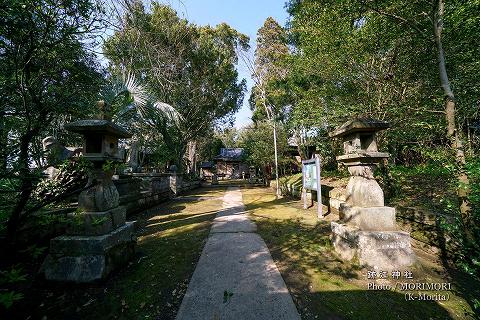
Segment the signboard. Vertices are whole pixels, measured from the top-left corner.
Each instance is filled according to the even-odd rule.
[[[307,190],[313,190],[317,191],[318,184],[317,183],[317,170],[316,165],[319,160],[318,158],[314,158],[316,159],[306,160],[302,161],[303,167],[302,165],[303,187]]]
[[[302,190],[304,201],[304,209],[308,208],[307,207],[306,202],[306,190],[313,190],[317,191],[317,196],[318,202],[317,207],[318,217],[323,218],[321,197],[320,166],[320,160],[318,156],[313,159],[305,160],[302,161],[302,174],[303,190]],[[313,197],[312,199],[312,206],[313,204]]]

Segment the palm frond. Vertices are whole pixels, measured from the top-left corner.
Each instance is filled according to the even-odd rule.
[[[178,126],[180,122],[183,118],[181,114],[172,106],[168,104],[163,102],[158,101],[153,104],[153,106],[157,113],[164,115],[166,119],[173,122]]]
[[[119,81],[114,79],[102,94],[102,98],[108,103],[112,105],[120,105],[115,112],[114,119],[119,120],[128,115],[130,111],[136,112],[143,121],[148,125],[155,126],[158,119],[163,119],[173,123],[178,126],[183,118],[179,112],[172,106],[166,103],[156,100],[148,91],[137,79],[133,73],[129,73]]]
[[[137,80],[133,73],[129,73],[125,78],[124,76],[124,81],[125,91],[129,94],[132,99],[135,106],[140,107],[146,106],[149,100],[151,99],[146,88],[142,85]]]

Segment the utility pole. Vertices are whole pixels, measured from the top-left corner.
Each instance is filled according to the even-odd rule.
[[[275,116],[270,106],[269,105],[266,109],[269,120],[273,122],[273,128],[274,148],[275,165],[276,185],[276,198],[277,200],[280,196],[279,174],[278,173],[278,160],[277,143],[276,122]]]
[[[278,161],[277,144],[276,125],[275,119],[274,121],[273,119],[273,124],[274,142],[275,164],[276,182],[276,198],[278,199],[280,196],[279,176],[278,169]]]

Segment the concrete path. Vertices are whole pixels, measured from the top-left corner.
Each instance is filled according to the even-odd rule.
[[[218,213],[214,221],[209,237],[193,275],[177,316],[177,320],[218,320],[233,319],[237,320],[250,319],[300,319],[292,299],[263,239],[256,232],[256,225],[246,216],[241,191],[237,188],[230,187],[223,197],[223,210]]]

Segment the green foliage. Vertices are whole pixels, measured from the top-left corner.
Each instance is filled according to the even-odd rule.
[[[229,303],[230,302],[233,295],[233,293],[229,291],[226,290],[224,291],[223,300],[224,305],[225,303]]]
[[[289,51],[286,31],[273,18],[269,17],[265,21],[263,25],[257,32],[257,44],[255,52],[255,57],[254,68],[252,76],[255,82],[249,101],[253,113],[252,120],[255,122],[264,120],[272,117],[267,110],[269,108],[272,110],[275,120],[283,119],[288,101],[285,90],[281,85],[286,78],[288,65],[286,64]]]
[[[124,171],[127,167],[126,163],[111,160],[107,160],[102,166],[102,170],[106,172],[113,173],[119,173]]]
[[[271,122],[267,121],[262,122],[258,122],[248,127],[244,128],[239,137],[239,146],[245,149],[247,156],[247,161],[249,164],[265,170],[267,166],[274,166],[274,152],[273,129]],[[283,160],[287,150],[286,138],[286,134],[281,126],[277,125],[277,142],[279,161]]]
[[[49,248],[45,247],[39,247],[36,245],[32,245],[30,246],[20,252],[26,254],[34,260],[36,260],[44,255],[45,251]]]
[[[21,300],[24,297],[22,293],[18,293],[14,291],[9,291],[5,292],[0,292],[0,304],[4,306],[7,309],[11,307],[15,301]]]
[[[199,141],[199,152],[200,160],[206,161],[210,161],[215,157],[220,154],[220,149],[228,146],[224,143],[222,137],[217,135],[216,133],[212,133],[212,136],[204,138]]]
[[[121,22],[122,28],[105,43],[104,50],[111,63],[112,72],[116,74],[121,73],[126,69],[135,71],[142,74],[142,79],[150,91],[161,100],[173,106],[182,118],[175,127],[159,120],[155,127],[155,131],[149,131],[151,145],[161,141],[174,155],[174,159],[178,167],[182,168],[182,161],[188,142],[207,136],[215,125],[228,122],[241,105],[245,88],[245,80],[238,82],[238,74],[234,67],[237,62],[236,50],[245,50],[248,46],[248,38],[224,23],[214,27],[207,26],[203,27],[192,24],[178,17],[177,13],[169,6],[153,2],[149,13],[139,2],[135,2],[130,11],[125,13]]]
[[[409,161],[412,146],[421,149],[448,149],[448,142],[444,139],[446,122],[442,115],[443,93],[439,82],[436,46],[434,41],[432,24],[434,11],[430,2],[369,0],[365,1],[292,1],[287,4],[291,19],[288,30],[292,44],[296,49],[291,56],[287,85],[294,99],[293,108],[289,115],[292,126],[335,127],[353,116],[363,116],[386,120],[392,124],[392,128],[383,136],[382,143],[393,155],[402,157],[403,152],[407,152],[405,161]],[[443,44],[446,52],[447,68],[456,94],[460,127],[465,127],[466,121],[478,116],[478,79],[472,79],[479,71],[478,56],[470,54],[479,47],[471,42],[480,31],[477,12],[480,6],[478,1],[447,2]],[[469,21],[464,26],[462,20]]]
[[[87,46],[95,41],[96,33],[102,29],[100,19],[103,12],[98,2],[92,0],[55,1],[45,0],[5,0],[0,8],[0,71],[0,94],[2,98],[0,102],[0,176],[4,179],[16,180],[17,188],[8,201],[10,206],[8,230],[7,234],[9,243],[15,243],[15,235],[26,207],[30,206],[30,196],[38,181],[42,170],[42,157],[41,138],[52,134],[60,138],[57,131],[65,122],[92,113],[92,99],[98,91],[103,77],[99,70],[94,54],[87,50]],[[2,202],[1,207],[6,207]]]
[[[107,217],[103,217],[101,218],[92,218],[92,222],[91,225],[94,226],[99,226],[101,225],[109,219]]]
[[[70,200],[66,196],[72,193],[79,192],[87,183],[88,170],[92,169],[92,163],[82,157],[73,159],[65,160],[58,168],[56,175],[51,179],[44,179],[37,183],[36,187],[28,204],[26,209],[32,211],[41,211],[41,209],[56,206],[68,205]],[[57,221],[57,217],[47,217],[49,214],[41,213],[36,218],[40,218],[37,222],[44,226]]]
[[[469,178],[469,191],[468,196],[471,207],[470,220],[469,218],[470,224],[469,228],[473,235],[473,238],[477,241],[474,243],[469,243],[471,253],[466,260],[469,267],[465,268],[471,273],[475,273],[480,278],[480,249],[478,245],[480,241],[480,159],[477,158],[468,160],[466,167]]]
[[[24,274],[22,269],[13,267],[8,271],[2,271],[0,272],[1,278],[0,282],[3,283],[15,283],[23,281],[27,280],[26,279],[26,274]]]
[[[21,268],[13,267],[7,271],[0,271],[0,284],[2,286],[15,284],[19,282],[23,282],[27,280],[27,275],[23,273],[23,271]],[[2,290],[0,293],[0,305],[2,305],[7,309],[11,307],[15,301],[23,299],[23,294],[17,292],[13,290]]]

